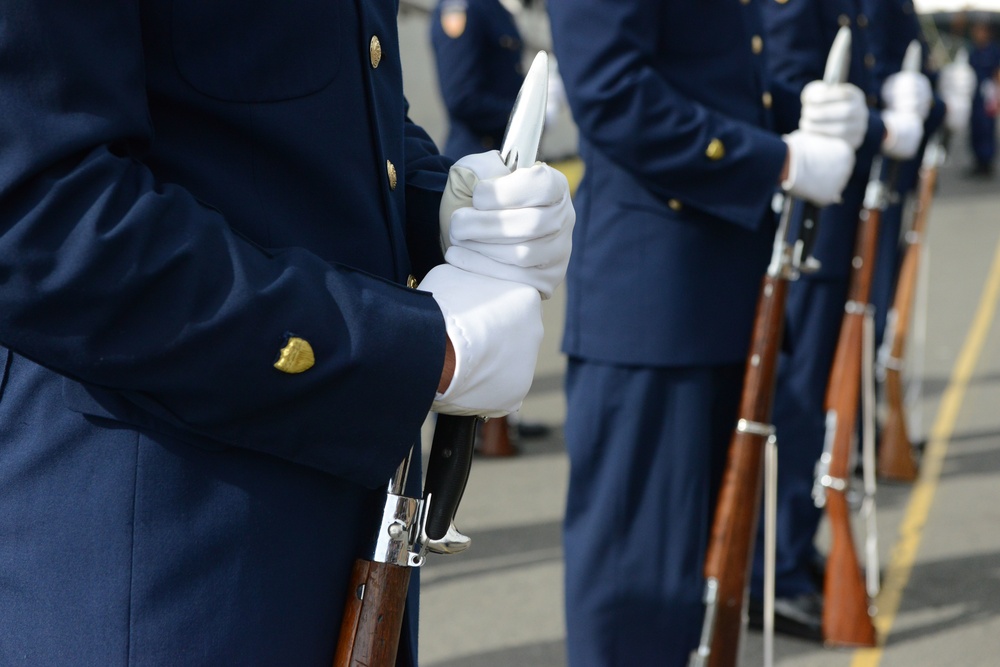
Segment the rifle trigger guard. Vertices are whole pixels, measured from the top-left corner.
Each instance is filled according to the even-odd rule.
[[[776,429],[774,425],[762,423],[744,419],[740,419],[737,424],[736,429],[737,433],[745,433],[762,437],[769,438],[773,437],[776,433]]]

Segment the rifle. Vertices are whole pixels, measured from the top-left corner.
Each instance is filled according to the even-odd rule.
[[[884,479],[905,482],[915,481],[918,470],[908,429],[904,405],[904,395],[901,374],[908,331],[912,311],[923,242],[932,201],[936,189],[938,169],[943,162],[945,154],[941,136],[936,134],[928,143],[921,163],[919,193],[911,229],[904,236],[905,251],[898,277],[892,306],[887,315],[885,337],[879,351],[877,371],[884,386],[886,410],[884,422],[882,426],[878,458],[878,475]]]
[[[452,554],[462,552],[470,546],[471,540],[455,528],[454,521],[471,469],[477,418],[440,414],[437,419],[421,500],[404,496],[413,451],[401,462],[387,487],[386,499],[370,557],[357,559],[352,570],[333,667],[391,667],[395,664],[411,571],[425,562],[427,553]],[[548,69],[547,55],[544,51],[537,54],[517,95],[506,129],[501,155],[509,168],[528,167],[534,163],[542,131],[546,102]]]
[[[758,519],[758,509],[761,492],[764,445],[773,448],[776,442],[774,425],[770,424],[788,283],[805,271],[815,270],[819,263],[809,253],[816,235],[816,210],[807,210],[799,229],[798,238],[790,242],[790,220],[796,207],[792,197],[786,197],[774,242],[771,260],[761,284],[736,427],[730,443],[704,566],[706,613],[699,647],[691,656],[688,667],[733,667],[737,662],[744,617],[744,601]],[[832,83],[845,81],[849,66],[851,34],[847,27],[840,29],[830,51],[823,80]]]
[[[827,561],[824,587],[823,634],[825,643],[834,645],[875,646],[875,632],[870,615],[866,588],[861,578],[851,530],[851,518],[846,495],[861,383],[861,352],[863,343],[864,321],[872,282],[880,219],[887,198],[885,185],[880,180],[881,158],[877,156],[873,162],[872,172],[859,220],[847,300],[826,394],[826,445],[818,466],[816,487],[813,491],[817,506],[825,507],[831,528],[832,542]]]
[[[826,392],[826,442],[819,462],[813,494],[817,507],[825,507],[831,530],[831,546],[826,565],[822,625],[824,641],[827,645],[872,647],[877,641],[872,617],[875,609],[869,605],[868,590],[859,565],[851,528],[850,510],[846,494],[849,484],[850,467],[862,380],[862,368],[866,331],[866,318],[871,318],[870,297],[881,215],[888,203],[889,193],[898,171],[898,161],[888,162],[888,185],[882,181],[882,157],[876,155],[859,219],[845,310]],[[919,41],[914,40],[907,49],[901,68],[906,71],[919,71],[922,56]],[[874,499],[870,493],[866,501],[871,503]]]

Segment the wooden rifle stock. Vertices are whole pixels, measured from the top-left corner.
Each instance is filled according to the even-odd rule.
[[[395,664],[410,575],[410,567],[359,559],[354,564],[333,667],[391,667]]]
[[[866,205],[860,216],[846,308],[838,340],[825,400],[828,417],[828,438],[832,444],[829,454],[829,469],[821,482],[825,487],[825,506],[831,529],[832,540],[826,566],[822,626],[824,640],[828,645],[849,646],[874,646],[876,637],[870,613],[867,592],[858,560],[851,529],[851,513],[847,502],[846,493],[851,472],[849,468],[860,396],[862,343],[864,318],[870,294],[882,206]]]
[[[880,438],[877,471],[882,479],[911,483],[916,478],[918,470],[908,429],[904,405],[904,394],[901,373],[917,282],[922,243],[937,182],[939,145],[932,141],[927,148],[929,154],[920,168],[920,188],[912,228],[905,236],[906,247],[897,282],[893,303],[887,318],[886,339],[883,344],[888,353],[883,363],[886,412]]]
[[[757,526],[764,446],[770,434],[763,427],[770,427],[777,363],[784,317],[784,309],[788,283],[786,277],[767,275],[763,280],[756,314],[750,353],[747,361],[739,413],[739,424],[732,437],[714,519],[704,570],[705,577],[718,583],[711,647],[707,664],[711,667],[734,667],[737,663],[746,585],[752,563],[752,552]]]

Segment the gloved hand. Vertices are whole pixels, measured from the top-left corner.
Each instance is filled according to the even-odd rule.
[[[887,77],[882,87],[882,97],[886,108],[896,111],[907,111],[916,113],[921,121],[925,120],[933,102],[930,82],[922,73],[910,71],[901,71]]]
[[[849,179],[855,165],[855,153],[849,144],[842,139],[797,130],[783,137],[788,147],[789,165],[787,177],[781,184],[784,190],[793,196],[808,200],[819,206],[823,206],[840,201],[841,194]]]
[[[542,163],[510,172],[495,151],[463,157],[452,167],[440,207],[440,221],[447,262],[470,272],[533,286],[546,300],[563,279],[569,259],[575,215],[566,178],[558,171]]]
[[[965,58],[956,57],[955,61],[942,67],[938,79],[938,91],[946,106],[945,124],[953,132],[963,131],[968,126],[971,110],[972,100],[977,83],[975,72],[968,63],[967,54]]]
[[[923,136],[924,127],[922,119],[915,113],[911,111],[899,111],[889,108],[882,111],[882,118],[886,131],[881,146],[881,152],[888,158],[899,160],[906,160],[911,158],[916,154]]]
[[[867,131],[869,114],[864,93],[855,85],[846,83],[838,84],[828,84],[821,80],[815,80],[806,85],[801,94],[802,109],[798,128],[805,132],[843,139],[855,150],[860,146]]]
[[[447,334],[453,345],[456,357],[456,367],[450,384],[443,393],[438,393],[432,407],[433,411],[455,415],[500,417],[519,408],[531,384],[543,332],[540,297],[536,289],[524,285],[467,272],[446,263],[432,269],[418,286],[420,290],[432,293],[444,316]]]

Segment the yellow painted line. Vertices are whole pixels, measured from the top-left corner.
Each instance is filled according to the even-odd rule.
[[[938,483],[942,467],[969,381],[972,377],[994,317],[1000,292],[1000,242],[993,261],[974,319],[953,370],[933,425],[921,464],[920,475],[914,486],[900,529],[900,535],[891,555],[886,577],[876,603],[878,613],[874,620],[879,636],[879,644],[876,648],[856,650],[850,667],[877,667],[882,657],[886,640],[892,628],[904,589],[909,579]]]

